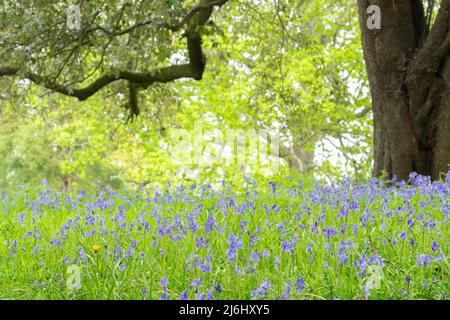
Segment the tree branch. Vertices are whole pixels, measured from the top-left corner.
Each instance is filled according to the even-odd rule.
[[[214,7],[223,5],[230,0],[203,0],[196,6],[175,26],[171,27],[171,30],[175,31],[186,25],[186,33],[189,61],[187,64],[173,65],[146,72],[138,72],[130,70],[123,70],[116,72],[111,71],[101,76],[90,84],[83,88],[71,88],[66,85],[58,84],[31,71],[23,70],[19,67],[9,66],[0,67],[0,76],[18,76],[22,78],[27,79],[52,91],[76,98],[81,101],[88,99],[90,97],[106,86],[116,81],[123,80],[143,88],[146,88],[154,83],[165,83],[184,78],[191,78],[197,80],[201,80],[205,69],[206,62],[202,47],[202,39],[199,30],[208,20],[212,14]],[[141,22],[121,31],[109,31],[103,28],[96,27],[111,36],[121,35],[132,31],[151,22]],[[130,94],[130,99],[134,99],[135,96],[131,89]]]

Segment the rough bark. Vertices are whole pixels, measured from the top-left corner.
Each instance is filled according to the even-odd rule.
[[[441,173],[449,171],[450,156],[450,0],[442,0],[436,20],[431,28],[427,24],[427,18],[422,0],[359,0],[360,22],[364,52],[372,97],[374,121],[374,157],[375,161],[374,176],[379,176],[384,173],[401,180],[407,180],[412,171],[437,179]],[[382,18],[382,26],[380,30],[369,30],[366,23],[368,16],[366,10],[369,5],[377,5],[381,8]]]

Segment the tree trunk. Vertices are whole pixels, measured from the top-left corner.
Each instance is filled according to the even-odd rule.
[[[374,176],[379,176],[385,173],[400,180],[407,180],[411,171],[438,179],[441,173],[449,171],[450,157],[450,0],[442,0],[438,15],[432,27],[427,24],[428,18],[425,12],[422,0],[359,0],[360,22],[364,52],[372,97],[374,132]],[[370,30],[367,25],[368,14],[366,9],[371,5],[378,5],[381,10],[381,29]]]

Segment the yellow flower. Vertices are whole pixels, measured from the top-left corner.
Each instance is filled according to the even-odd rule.
[[[100,245],[96,244],[95,243],[92,247],[95,254],[96,253],[100,250]]]

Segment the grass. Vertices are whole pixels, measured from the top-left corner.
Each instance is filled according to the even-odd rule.
[[[159,193],[153,189],[120,192],[100,188],[92,192],[56,192],[48,190],[29,193],[24,191],[3,193],[0,203],[0,299],[250,299],[447,299],[450,292],[450,263],[448,258],[450,239],[448,217],[450,206],[450,173],[446,182],[430,183],[425,177],[411,176],[411,183],[388,187],[376,181],[365,184],[355,184],[348,180],[328,185],[311,181],[299,182],[287,180],[277,184],[271,182],[267,189],[234,192],[225,187],[215,191],[209,187],[169,187]]]

